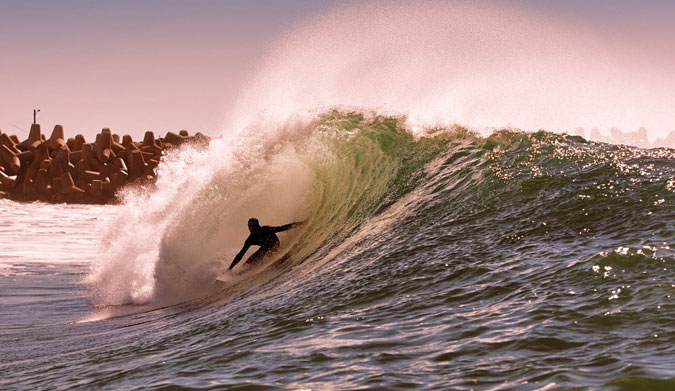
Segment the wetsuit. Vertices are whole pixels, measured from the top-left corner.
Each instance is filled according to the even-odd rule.
[[[260,246],[260,249],[250,256],[246,262],[251,264],[255,263],[264,257],[278,250],[280,246],[280,242],[276,234],[277,232],[281,232],[292,228],[299,223],[291,223],[279,227],[264,226],[260,227],[256,232],[252,232],[246,240],[243,247],[239,253],[237,254],[229,268],[232,269],[243,257],[250,246],[255,245]]]

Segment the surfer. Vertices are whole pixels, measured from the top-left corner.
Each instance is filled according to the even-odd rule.
[[[276,227],[268,226],[260,226],[259,222],[257,218],[250,218],[248,221],[248,228],[251,233],[245,241],[244,245],[240,252],[236,255],[228,270],[233,268],[242,258],[250,246],[255,245],[260,246],[260,249],[250,256],[246,262],[253,264],[266,256],[271,255],[278,250],[280,246],[280,242],[276,234],[278,232],[282,232],[300,225],[304,224],[304,221],[300,222],[296,222]]]

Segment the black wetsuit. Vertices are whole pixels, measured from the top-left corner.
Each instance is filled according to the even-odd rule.
[[[278,250],[280,246],[280,242],[276,234],[277,232],[281,232],[292,228],[299,223],[291,223],[279,227],[264,226],[260,227],[256,232],[252,232],[246,240],[243,247],[239,253],[237,254],[229,268],[232,269],[243,257],[250,246],[255,245],[260,246],[260,249],[250,256],[246,262],[252,264],[258,261],[264,257]]]

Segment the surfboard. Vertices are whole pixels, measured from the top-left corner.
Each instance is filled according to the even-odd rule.
[[[227,271],[216,277],[216,281],[218,282],[222,282],[226,283],[231,281],[231,276],[233,275],[229,272],[231,271]]]
[[[250,264],[245,261],[243,265],[236,267],[231,270],[227,270],[216,277],[216,282],[229,283],[240,281],[242,277],[264,269],[270,266],[278,266],[287,261],[290,257],[289,253],[287,252],[278,257],[274,257],[273,260],[268,259],[267,261]]]

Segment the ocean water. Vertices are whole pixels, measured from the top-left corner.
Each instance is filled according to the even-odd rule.
[[[209,390],[224,389],[241,390],[670,390],[675,388],[675,150],[606,145],[555,133],[500,130],[485,139],[459,127],[411,132],[403,127],[404,119],[366,113],[332,111],[312,119],[250,134],[235,140],[215,140],[207,150],[184,149],[165,159],[155,187],[127,190],[120,206],[54,205],[0,201],[0,389],[7,390]],[[260,267],[237,266],[233,272],[224,272],[247,236],[246,219],[255,216],[264,224],[277,225],[307,219],[304,226],[280,235],[284,250]]]

